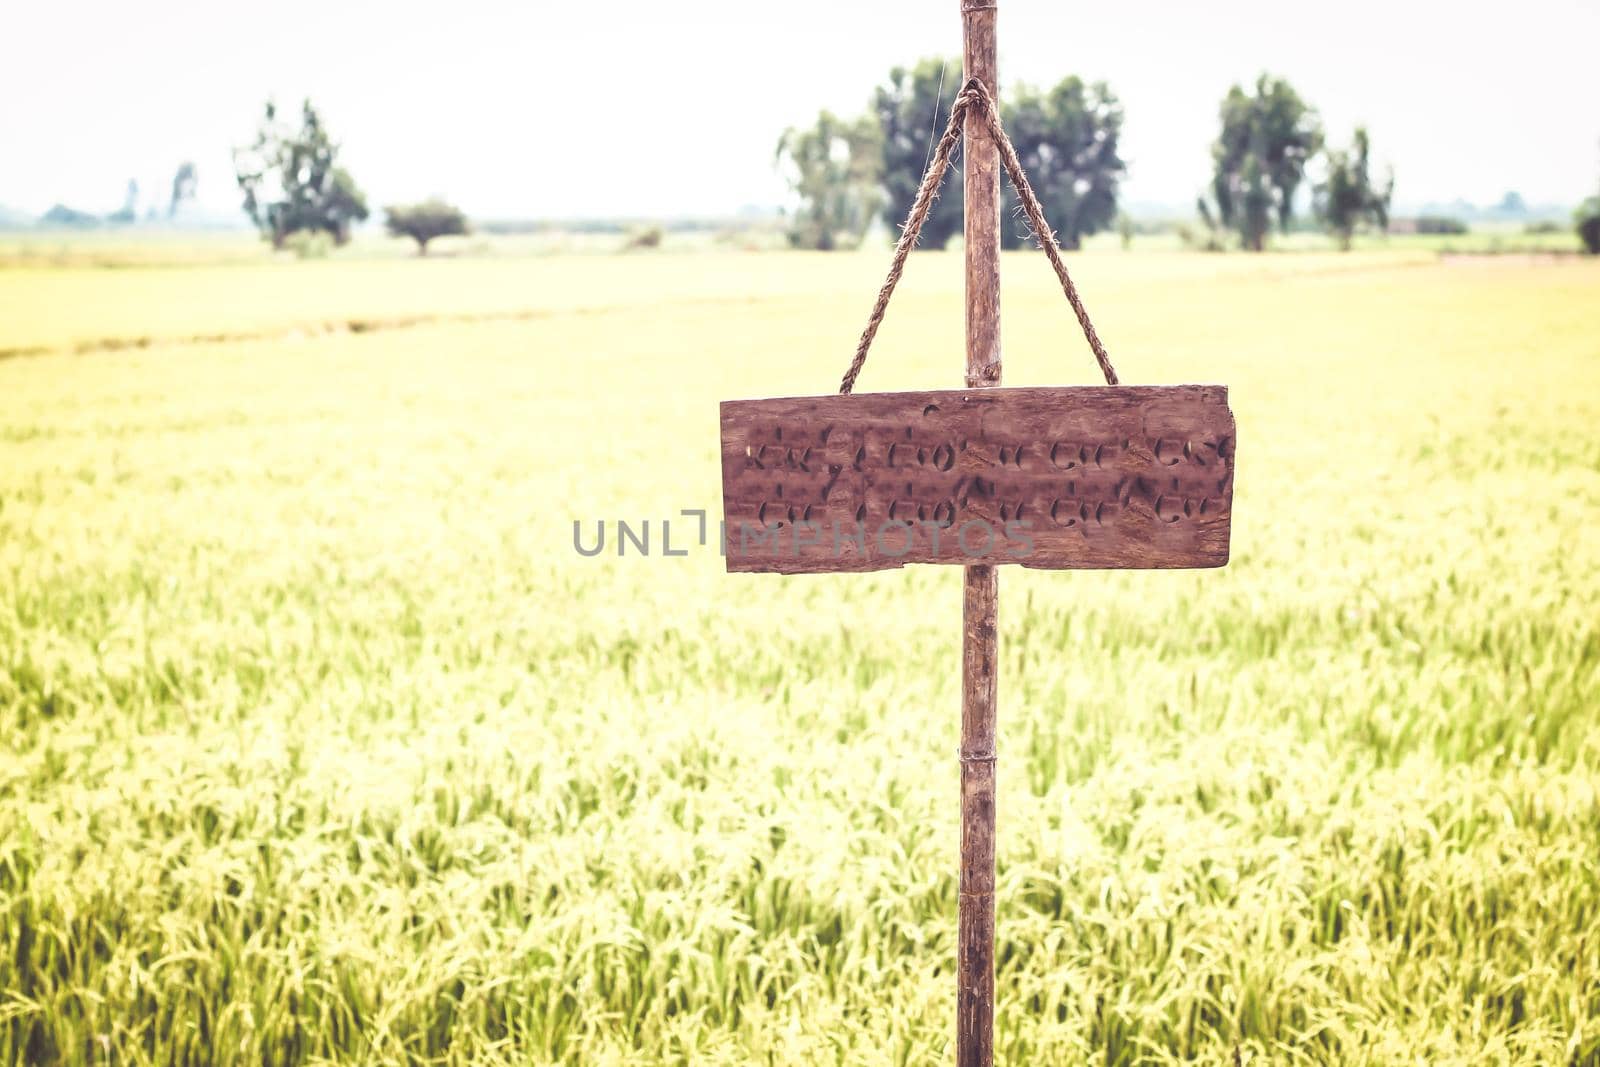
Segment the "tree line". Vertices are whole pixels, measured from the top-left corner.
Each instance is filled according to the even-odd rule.
[[[813,125],[786,130],[778,142],[776,156],[799,202],[788,232],[795,247],[826,250],[858,244],[876,217],[892,229],[904,220],[919,188],[933,142],[948,123],[961,63],[933,58],[909,67],[895,67],[873,94],[870,112],[851,120],[824,111]],[[1122,106],[1104,83],[1089,84],[1071,76],[1046,92],[1022,85],[1001,103],[1003,122],[1063,247],[1076,248],[1084,237],[1109,227],[1116,217],[1117,186],[1126,168],[1117,148],[1123,119]],[[922,229],[922,242],[926,247],[943,248],[962,228],[962,172],[953,165]],[[1004,247],[1020,247],[1030,235],[1013,225],[1002,229]],[[1007,218],[1017,217],[1015,191],[1005,186]]]
[[[1263,74],[1250,89],[1234,84],[1221,101],[1209,186],[1197,199],[1196,210],[1206,231],[1202,247],[1262,251],[1273,228],[1287,232],[1294,217],[1296,198],[1314,161],[1321,160],[1310,203],[1317,222],[1347,251],[1358,230],[1387,230],[1395,181],[1391,168],[1380,181],[1372,172],[1370,135],[1358,126],[1347,148],[1327,146],[1318,114],[1285,79]],[[937,136],[949,120],[960,63],[934,58],[894,69],[872,95],[869,112],[847,120],[824,110],[812,125],[784,131],[775,151],[799,203],[787,235],[793,247],[826,250],[857,245],[877,218],[893,232],[910,210]],[[1118,193],[1127,168],[1118,148],[1125,112],[1109,85],[1069,76],[1047,90],[1021,84],[1000,102],[1003,122],[1062,248],[1077,249],[1085,237],[1119,225],[1126,241],[1132,225],[1118,213]],[[321,236],[342,245],[369,214],[365,196],[338,160],[338,147],[314,105],[304,102],[297,125],[283,119],[270,101],[251,145],[234,150],[235,171],[245,210],[265,238],[281,249],[299,235]],[[434,238],[468,233],[468,219],[457,207],[438,199],[386,207],[388,231],[415,240],[422,255]],[[942,249],[962,227],[962,168],[951,167],[921,234],[925,246]],[[1600,195],[1581,204],[1574,222],[1587,251],[1600,254]],[[1006,183],[1002,244],[1016,249],[1034,238],[1022,224],[1014,190]],[[195,170],[185,162],[173,181],[172,209],[194,196]]]
[[[1323,178],[1314,186],[1313,213],[1345,249],[1361,227],[1386,228],[1394,184],[1392,170],[1381,180],[1372,173],[1370,137],[1358,127],[1348,148],[1328,148],[1316,111],[1284,79],[1263,75],[1251,89],[1233,85],[1219,106],[1219,132],[1212,150],[1212,181],[1196,206],[1216,248],[1229,236],[1244,249],[1261,252],[1274,225],[1287,231],[1310,163],[1321,156]],[[894,69],[873,94],[870,111],[851,120],[823,111],[814,124],[784,131],[775,153],[799,202],[788,234],[795,247],[826,250],[858,244],[877,217],[893,230],[906,217],[926,166],[932,139],[948,122],[959,61],[934,58]],[[1047,90],[1021,84],[1000,101],[1002,121],[1063,248],[1077,249],[1085,237],[1111,228],[1118,221],[1118,192],[1127,169],[1119,148],[1125,111],[1108,84],[1069,76]],[[921,235],[924,245],[941,249],[962,227],[961,172],[952,166]],[[1006,247],[1019,247],[1033,236],[1013,223],[1001,232]],[[1014,190],[1005,185],[1005,219],[1020,219]]]
[[[275,103],[268,101],[252,144],[234,150],[235,177],[243,197],[244,210],[261,233],[277,249],[285,248],[297,237],[323,237],[340,246],[348,242],[354,225],[370,217],[365,196],[347,170],[338,164],[339,145],[332,140],[320,113],[309,100],[303,103],[298,125],[280,118]],[[437,198],[413,204],[397,204],[385,208],[387,229],[392,235],[410,238],[417,242],[419,254],[426,255],[428,243],[438,237],[469,233],[467,217],[456,207]]]

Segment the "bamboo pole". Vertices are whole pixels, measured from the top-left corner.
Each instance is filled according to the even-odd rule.
[[[998,582],[994,565],[965,567],[964,584],[961,766],[962,816],[958,944],[957,1067],[993,1067],[996,697]],[[971,389],[1000,385],[999,284],[1000,166],[997,149],[980,117],[968,112],[964,127],[964,226],[966,285],[966,384]],[[979,78],[997,101],[996,0],[962,0],[964,79]]]

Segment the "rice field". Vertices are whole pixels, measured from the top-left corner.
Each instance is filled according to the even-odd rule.
[[[794,578],[728,575],[686,511],[718,513],[717,400],[831,391],[851,353],[886,255],[692,254],[153,262],[124,269],[22,264],[0,271],[0,812],[0,1060],[30,1064],[917,1064],[953,1062],[961,575],[953,568]],[[1001,572],[997,1060],[1007,1064],[1600,1064],[1600,370],[1600,264],[1380,251],[1247,257],[1092,251],[1069,261],[1126,383],[1228,383],[1239,429],[1232,563],[1222,572]],[[959,255],[915,256],[860,383],[863,390],[953,387],[963,367]],[[1095,369],[1042,256],[1018,253],[1003,262],[1007,384],[1094,383]],[[651,553],[617,549],[616,521],[652,527]],[[599,556],[574,550],[574,522],[612,532]]]

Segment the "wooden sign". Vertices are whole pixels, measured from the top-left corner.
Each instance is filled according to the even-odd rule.
[[[721,404],[721,442],[728,571],[797,573],[877,570],[913,563],[1016,564],[1033,568],[1199,568],[1224,566],[1229,556],[1235,427],[1224,386],[975,389],[733,401]]]
[[[1123,387],[1065,265],[1053,232],[1002,123],[996,100],[996,0],[962,0],[964,81],[911,204],[885,279],[836,396],[723,402],[721,414],[725,554],[729,571],[787,573],[878,570],[914,563],[964,564],[960,769],[961,839],[956,958],[956,1067],[993,1067],[995,910],[995,804],[999,632],[997,563],[1037,568],[1167,568],[1224,566],[1229,557],[1235,426],[1224,386]],[[851,395],[958,142],[962,142],[967,390]],[[1002,389],[999,308],[1000,170],[1009,175],[1035,240],[1050,262],[1106,382],[1106,387]]]

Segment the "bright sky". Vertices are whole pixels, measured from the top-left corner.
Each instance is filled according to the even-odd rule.
[[[375,205],[443,193],[480,218],[714,214],[785,199],[771,156],[780,130],[825,108],[858,112],[889,67],[926,55],[960,54],[959,0],[821,0],[781,5],[760,0],[593,0],[423,3],[290,0],[265,7],[204,0],[9,4],[0,20],[0,204],[38,211],[57,201],[95,212],[118,207],[128,177],[163,198],[179,160],[198,163],[202,204],[216,211],[237,207],[228,149],[249,139],[266,96],[292,106],[309,94],[345,147],[344,161]],[[1332,139],[1343,143],[1356,122],[1368,124],[1378,158],[1395,164],[1402,204],[1457,198],[1489,203],[1515,188],[1530,202],[1574,203],[1600,186],[1600,1],[1527,0],[1517,3],[1349,0],[1345,3],[999,0],[1001,80],[1050,83],[1069,73],[1108,80],[1125,103],[1126,199],[1187,204],[1204,182],[1218,101],[1230,84],[1266,69],[1285,75],[1321,112]]]

